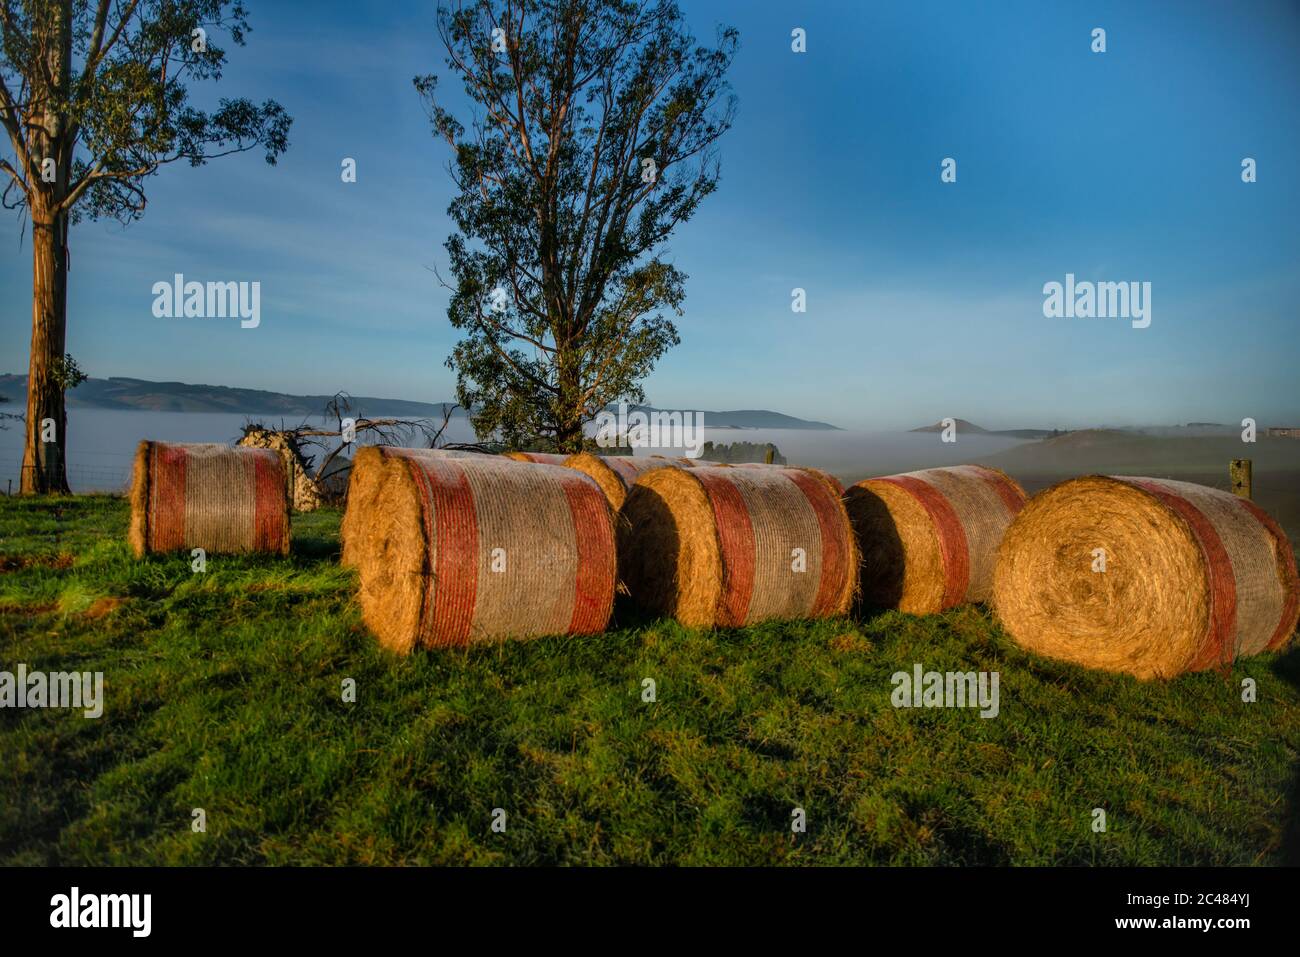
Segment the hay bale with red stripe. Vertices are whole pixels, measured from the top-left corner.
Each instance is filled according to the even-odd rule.
[[[369,466],[381,470],[365,522],[354,525],[348,549],[360,575],[359,599],[364,620],[382,644],[402,654],[417,648],[459,647],[511,638],[521,639],[554,634],[592,634],[604,629],[611,613],[615,583],[615,544],[612,514],[598,486],[579,471],[546,465],[522,465],[495,457],[451,457],[420,454],[415,450],[389,449]]]
[[[568,456],[567,454],[557,453],[511,451],[504,453],[504,457],[517,461],[536,464],[563,465]]]
[[[258,552],[288,554],[290,543],[288,480],[283,458],[273,450],[209,444],[176,444],[142,440],[134,457],[128,541],[135,556],[200,548],[213,555]]]
[[[766,463],[738,463],[733,467],[760,469],[782,468],[786,467],[800,469],[816,476],[827,484],[839,495],[844,495],[845,489],[841,481],[834,476],[822,470],[813,467],[793,465],[783,466]]]
[[[1025,649],[1089,667],[1155,679],[1229,664],[1238,658],[1284,647],[1293,635],[1300,612],[1300,593],[1294,552],[1281,527],[1254,503],[1221,490],[1184,482],[1153,478],[1088,476],[1059,484],[1034,496],[1007,532],[999,553],[993,587],[995,610],[1009,634]]]
[[[351,567],[356,563],[353,544],[359,531],[375,518],[372,499],[382,484],[382,463],[386,456],[397,454],[419,458],[459,458],[472,457],[501,459],[500,457],[464,450],[442,449],[406,449],[388,446],[365,446],[358,450],[351,466],[346,501],[346,507],[340,523],[341,554],[340,564]]]
[[[967,602],[987,601],[990,596],[996,551],[1008,526],[1027,498],[1023,490],[1013,479],[996,469],[967,465],[910,472],[865,480],[846,490],[845,503],[862,553],[861,594],[863,604],[918,614],[934,613]]]
[[[798,469],[751,470],[705,468],[661,468],[642,474],[630,491],[619,515],[619,571],[632,599],[653,612],[671,616],[691,627],[738,627],[766,620],[831,617],[849,611],[856,585],[857,550],[842,502],[824,482]]]
[[[656,469],[682,467],[671,459],[646,456],[599,456],[583,452],[567,457],[563,463],[566,467],[578,470],[592,478],[604,493],[612,509],[616,511],[623,505],[629,490],[642,475]]]

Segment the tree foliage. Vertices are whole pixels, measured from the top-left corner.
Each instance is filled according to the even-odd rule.
[[[0,0],[0,119],[15,155],[12,162],[0,158],[0,169],[9,175],[3,199],[7,208],[36,208],[40,215],[132,220],[142,215],[147,201],[142,182],[165,164],[183,160],[196,166],[221,155],[262,147],[270,164],[286,149],[291,117],[272,99],[258,105],[246,99],[221,99],[212,111],[199,110],[188,102],[191,83],[220,79],[227,55],[217,41],[222,34],[242,46],[249,31],[244,3],[230,0]]]
[[[725,77],[738,43],[735,30],[720,28],[715,47],[697,45],[673,0],[479,0],[440,7],[437,24],[450,72],[461,79],[469,103],[462,123],[432,74],[416,78],[415,85],[428,106],[433,129],[454,151],[450,172],[458,192],[447,211],[458,230],[445,242],[452,278],[448,319],[464,334],[447,361],[458,377],[458,401],[471,411],[478,435],[497,434],[512,443],[544,438],[565,450],[582,444],[582,424],[613,400],[643,401],[641,380],[679,336],[669,313],[681,314],[686,276],[665,259],[665,241],[718,185],[715,143],[732,122],[735,104]]]

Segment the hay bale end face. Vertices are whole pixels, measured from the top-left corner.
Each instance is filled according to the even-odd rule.
[[[655,469],[683,467],[675,460],[649,456],[640,457],[630,456],[598,456],[585,451],[565,458],[563,465],[581,472],[593,479],[605,495],[612,509],[616,511],[622,507],[629,490],[641,476]]]
[[[603,631],[611,614],[615,582],[615,544],[612,515],[600,490],[590,479],[575,470],[543,465],[522,466],[496,457],[453,457],[422,455],[394,449],[370,458],[369,468],[380,470],[366,506],[366,520],[353,522],[348,548],[360,578],[359,598],[364,620],[382,644],[398,652],[556,634],[588,634]]]
[[[692,627],[738,627],[766,620],[829,617],[848,612],[856,585],[857,551],[842,502],[824,482],[797,469],[660,468],[644,473],[633,486],[619,514],[619,571],[632,599],[651,611],[671,616]]]
[[[168,552],[201,548],[211,554],[259,552],[288,554],[290,534],[287,470],[279,453],[271,450],[208,444],[174,444],[142,440],[134,457],[128,542],[137,558],[153,552]]]
[[[351,466],[346,499],[346,508],[340,522],[341,555],[340,563],[347,568],[356,564],[354,543],[358,534],[375,516],[371,501],[382,483],[383,463],[387,456],[400,455],[422,459],[477,457],[505,461],[501,457],[465,450],[439,449],[415,449],[386,446],[364,446],[359,448]]]
[[[1300,593],[1294,553],[1280,525],[1251,502],[1220,490],[1183,482],[1152,478],[1087,476],[1058,484],[1032,498],[1009,529],[1000,549],[993,586],[995,609],[1005,628],[1022,648],[1093,668],[1155,679],[1229,664],[1237,658],[1283,647],[1293,635],[1300,610]]]
[[[919,471],[865,480],[846,490],[845,503],[862,553],[861,597],[864,604],[917,614],[933,613],[967,602],[986,601],[990,596],[997,548],[1008,526],[1027,498],[1017,482],[996,469],[969,465]]]

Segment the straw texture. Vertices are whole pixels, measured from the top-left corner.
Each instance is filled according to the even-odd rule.
[[[733,467],[759,469],[786,468],[796,468],[814,475],[829,485],[837,494],[842,496],[845,491],[843,484],[834,476],[822,470],[813,467],[793,465],[783,466],[765,463],[738,463]]]
[[[1155,478],[1087,476],[1058,484],[1034,497],[1009,529],[999,552],[994,584],[994,605],[1004,627],[1021,646],[1038,653],[1095,668],[1155,679],[1228,664],[1240,657],[1283,647],[1294,633],[1300,606],[1294,551],[1278,524],[1253,503],[1223,491],[1189,483]],[[1098,570],[1098,557],[1104,557],[1104,571]]]
[[[514,451],[504,453],[504,457],[517,461],[536,464],[563,465],[568,455],[559,453],[525,452]]]
[[[670,615],[694,627],[736,627],[766,620],[827,617],[845,613],[851,605],[856,581],[857,552],[842,502],[825,483],[799,469],[752,469],[699,467],[690,469],[663,468],[646,472],[634,484],[619,515],[619,569],[632,599],[653,612]]]
[[[616,511],[621,508],[632,485],[644,474],[655,469],[682,467],[677,460],[647,456],[599,456],[584,452],[567,457],[563,463],[566,467],[578,470],[592,478],[604,493],[612,509]]]
[[[382,484],[383,462],[388,455],[397,454],[418,458],[463,458],[470,457],[495,459],[502,461],[501,457],[465,450],[425,449],[401,449],[389,446],[363,446],[358,450],[351,466],[345,508],[340,525],[341,553],[340,563],[348,567],[356,565],[355,544],[358,533],[374,520],[373,498]]]
[[[597,485],[577,471],[545,465],[521,465],[495,457],[454,457],[422,454],[414,450],[389,449],[367,462],[367,468],[381,470],[367,507],[371,520],[353,523],[349,551],[360,578],[359,599],[364,620],[382,644],[402,654],[420,648],[457,647],[509,638],[527,638],[551,634],[588,634],[604,630],[611,612],[615,582],[615,548],[612,515]]]
[[[287,472],[281,455],[268,449],[234,448],[218,444],[175,444],[147,441],[140,442],[134,460],[130,499],[132,512],[127,540],[137,558],[152,552],[167,552],[200,548],[211,554],[254,552],[288,554],[290,533]]]
[[[1027,498],[1019,485],[1003,472],[982,466],[969,465],[912,472],[865,480],[846,490],[845,503],[862,553],[861,592],[863,604],[919,614],[933,613],[967,602],[987,601],[990,596],[996,551],[1005,531]]]

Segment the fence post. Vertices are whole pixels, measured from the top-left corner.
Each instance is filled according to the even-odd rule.
[[[1248,500],[1252,498],[1252,459],[1232,459],[1230,463],[1230,482],[1232,493]]]

